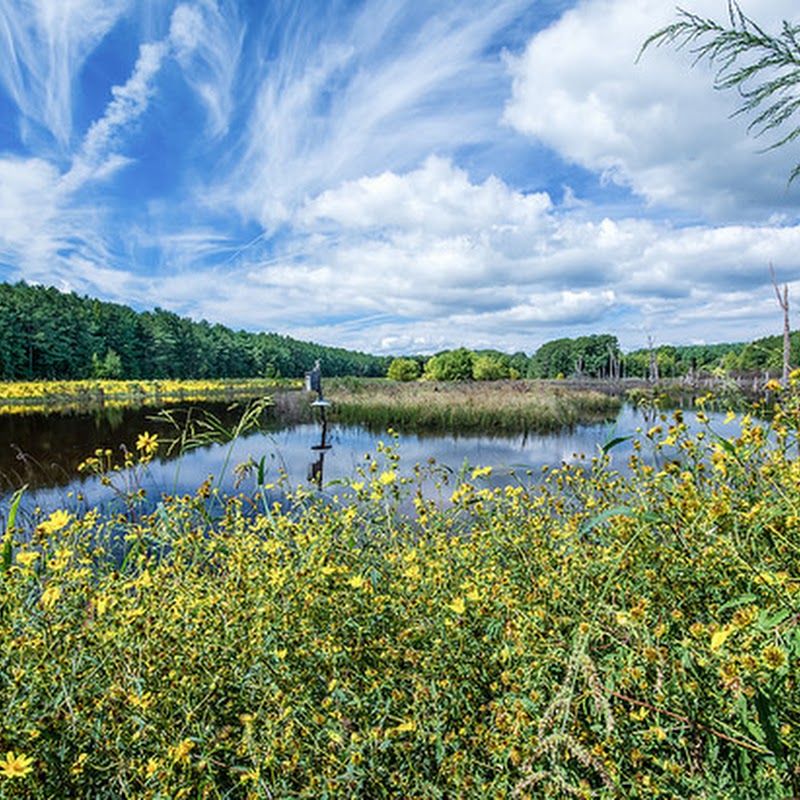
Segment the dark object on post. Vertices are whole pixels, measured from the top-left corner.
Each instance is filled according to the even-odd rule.
[[[306,373],[306,387],[307,391],[317,392],[318,398],[313,405],[330,405],[324,400],[323,396],[321,372],[320,361],[317,359],[313,368],[310,372]]]

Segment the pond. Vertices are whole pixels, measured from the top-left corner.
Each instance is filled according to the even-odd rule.
[[[23,507],[29,515],[37,516],[59,507],[70,508],[104,506],[113,498],[113,489],[102,485],[99,479],[79,474],[76,465],[99,449],[110,450],[117,461],[122,447],[134,450],[137,437],[145,430],[158,434],[162,442],[176,433],[153,409],[116,409],[109,413],[0,416],[0,525],[4,525],[11,494],[25,484]],[[158,498],[163,494],[193,494],[208,477],[224,492],[236,492],[236,465],[262,461],[265,481],[274,484],[284,472],[288,487],[314,482],[325,491],[336,492],[336,481],[356,476],[358,468],[366,465],[365,456],[375,457],[379,440],[388,443],[392,438],[358,427],[328,424],[321,448],[322,426],[317,422],[285,426],[275,419],[266,419],[258,428],[227,444],[211,444],[169,457],[161,447],[158,455],[136,479],[149,498]],[[404,434],[396,438],[401,470],[409,472],[415,464],[427,464],[431,458],[446,471],[457,473],[462,467],[491,466],[493,483],[511,481],[510,471],[526,480],[526,471],[538,476],[543,466],[556,466],[566,462],[589,461],[608,440],[632,435],[638,428],[654,424],[633,407],[626,404],[613,422],[577,426],[556,434],[507,437],[496,436]],[[232,428],[243,412],[220,403],[191,409],[198,419],[209,413],[225,428]],[[612,466],[623,470],[632,451],[632,441],[622,441],[610,451]],[[725,428],[723,414],[710,414],[716,429],[728,436],[736,433]],[[252,491],[255,487],[255,473],[245,477],[237,491]],[[124,477],[115,476],[117,485]],[[689,423],[695,414],[687,413]]]

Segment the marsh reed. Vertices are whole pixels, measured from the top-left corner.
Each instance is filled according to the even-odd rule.
[[[573,389],[556,385],[551,382],[519,381],[452,383],[426,382],[402,383],[385,381],[351,382],[332,382],[329,392],[334,405],[337,420],[344,423],[360,424],[383,431],[390,427],[402,431],[478,432],[504,434],[547,433],[576,425],[613,419],[621,406],[620,398],[590,389]]]

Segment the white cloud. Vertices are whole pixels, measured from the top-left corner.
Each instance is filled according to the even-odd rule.
[[[287,220],[303,200],[339,183],[390,169],[408,169],[432,153],[449,153],[456,147],[489,140],[498,125],[498,106],[486,100],[505,91],[504,69],[497,53],[486,54],[487,43],[527,4],[521,0],[441,4],[432,15],[421,5],[389,0],[368,3],[353,18],[342,14],[329,21],[323,16],[317,25],[301,25],[292,17],[282,33],[280,58],[268,61],[266,69],[243,77],[257,87],[252,114],[238,159],[239,166],[219,188],[218,204],[232,204],[270,229]]]
[[[184,77],[205,105],[209,116],[210,133],[214,136],[220,136],[228,131],[229,119],[234,107],[234,83],[239,65],[244,32],[237,10],[233,4],[227,2],[223,9],[213,0],[202,0],[194,5],[183,3],[177,6],[171,17],[169,38],[174,48],[176,57],[183,70]]]
[[[668,47],[648,49],[638,63],[634,62],[645,38],[676,18],[672,0],[586,0],[564,15],[556,25],[533,37],[523,55],[507,58],[513,81],[513,92],[504,119],[518,130],[539,139],[569,160],[629,187],[652,203],[688,209],[696,213],[735,216],[749,209],[779,206],[797,200],[783,195],[793,158],[789,152],[757,153],[763,144],[748,137],[744,118],[729,119],[739,103],[736,94],[714,91],[712,71],[703,63],[691,68],[691,54]],[[787,0],[770,0],[758,4],[758,21],[773,28],[796,13],[796,4]],[[690,5],[693,12],[727,21],[727,5],[719,0],[698,0]]]
[[[91,125],[84,139],[80,153],[75,159],[71,170],[64,178],[65,186],[73,190],[90,178],[106,177],[117,169],[127,164],[128,160],[116,153],[115,149],[126,132],[126,128],[146,111],[155,89],[153,82],[168,51],[163,43],[141,44],[139,56],[129,80],[123,85],[111,87],[112,100],[106,108],[103,115]]]
[[[25,119],[46,127],[62,148],[67,147],[72,136],[73,84],[87,57],[130,7],[130,0],[16,0],[0,4],[0,81],[16,104],[23,118],[23,130],[26,130]]]
[[[365,177],[326,191],[307,203],[298,216],[299,223],[311,226],[329,221],[350,229],[387,228],[422,230],[440,235],[509,229],[519,226],[534,226],[550,207],[550,199],[544,192],[526,196],[512,191],[493,175],[480,185],[473,185],[465,171],[454,166],[450,160],[430,156],[421,168],[403,176],[387,171],[375,177]]]
[[[268,318],[274,328],[317,339],[326,319],[346,317],[362,320],[348,327],[341,324],[329,333],[346,345],[372,350],[402,342],[426,352],[447,346],[495,346],[530,352],[550,337],[606,331],[620,334],[626,347],[641,346],[646,332],[654,332],[663,339],[742,339],[734,320],[745,290],[765,287],[765,302],[754,304],[761,327],[748,330],[768,333],[772,315],[767,265],[773,260],[790,280],[800,278],[800,228],[752,225],[674,227],[662,222],[629,218],[592,220],[582,206],[553,207],[546,195],[522,195],[494,177],[478,184],[447,160],[433,158],[406,174],[390,172],[345,183],[308,201],[298,215],[304,246],[282,260],[279,251],[264,262],[255,257],[233,269],[238,278],[219,282],[210,315],[223,320],[234,313],[258,327]],[[709,319],[691,310],[701,306],[715,309],[713,334]]]
[[[57,195],[58,173],[54,167],[41,159],[22,159],[6,158],[0,160],[0,252],[3,261],[25,265],[36,261],[43,265],[54,258],[57,245],[50,239],[49,232],[58,211]]]

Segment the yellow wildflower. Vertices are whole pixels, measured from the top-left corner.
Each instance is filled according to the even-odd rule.
[[[42,593],[41,600],[41,605],[47,610],[51,610],[61,597],[61,588],[58,586],[50,586]]]
[[[186,764],[189,760],[189,754],[195,745],[194,742],[187,738],[178,743],[172,750],[172,757],[173,763],[179,763]]]
[[[734,626],[730,625],[726,625],[722,629],[718,630],[712,634],[710,645],[710,649],[715,652],[721,648],[729,637],[734,631]]]
[[[769,644],[762,652],[761,656],[765,666],[771,670],[776,670],[783,666],[786,661],[787,656],[784,650],[778,647]]]
[[[136,443],[136,449],[147,456],[151,456],[155,454],[159,446],[157,434],[152,434],[146,431],[138,436]]]
[[[0,773],[9,779],[26,777],[32,770],[33,758],[27,756],[22,753],[15,754],[13,751],[8,751],[4,760],[0,760]]]
[[[38,530],[42,533],[47,534],[51,534],[64,528],[69,523],[71,516],[66,510],[56,510],[50,514],[49,518],[38,526]]]
[[[331,741],[335,744],[341,745],[343,743],[343,739],[342,735],[338,732],[333,730],[328,729],[327,733]]]
[[[78,776],[82,774],[84,770],[85,765],[88,760],[89,756],[86,752],[81,752],[76,760],[71,766],[70,771],[73,776]]]
[[[25,568],[31,567],[35,561],[39,558],[40,554],[35,551],[27,551],[23,552],[19,552],[16,557],[17,564]]]
[[[463,597],[456,597],[447,607],[455,613],[460,615],[464,613],[466,609],[465,602]]]

